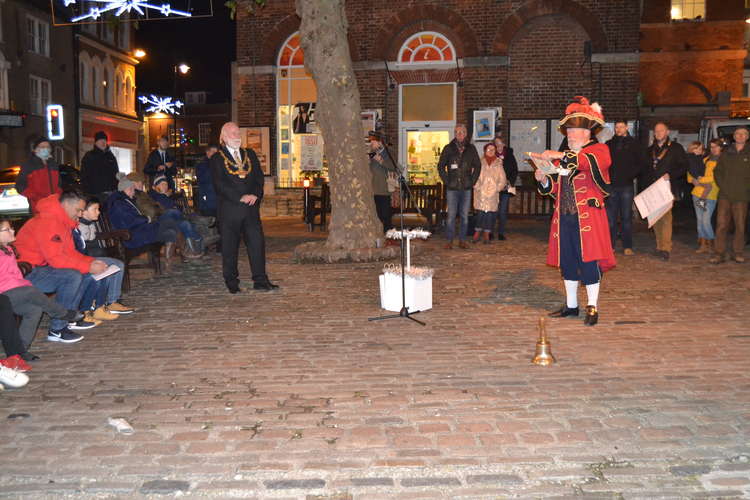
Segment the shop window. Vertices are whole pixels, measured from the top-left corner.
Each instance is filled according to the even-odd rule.
[[[673,21],[701,21],[705,19],[705,0],[671,0],[671,7],[670,16]]]
[[[451,42],[442,35],[435,32],[420,32],[409,38],[403,45],[399,53],[398,60],[398,64],[438,64],[455,61],[455,50]]]
[[[311,173],[309,165],[322,165],[322,150],[319,146],[322,142],[315,120],[315,105],[317,98],[317,88],[312,78],[304,69],[304,54],[299,41],[299,34],[295,33],[283,44],[279,53],[277,64],[277,184],[281,187],[290,187],[299,185],[306,174]],[[303,141],[303,136],[314,134],[317,138]],[[303,168],[303,155],[306,162]],[[319,175],[325,175],[320,170]],[[309,147],[313,143],[315,147]]]

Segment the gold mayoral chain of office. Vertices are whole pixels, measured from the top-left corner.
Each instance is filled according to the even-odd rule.
[[[232,175],[237,176],[242,179],[246,177],[248,172],[250,169],[249,159],[249,155],[246,154],[244,159],[241,165],[238,165],[236,170],[232,167],[236,164],[226,156],[223,151],[219,151],[224,161],[224,165],[227,172]]]

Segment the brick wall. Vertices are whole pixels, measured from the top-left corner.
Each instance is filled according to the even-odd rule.
[[[406,0],[396,3],[348,0],[346,6],[349,23],[349,44],[355,62],[380,63],[384,60],[394,61],[404,40],[422,30],[438,31],[451,40],[460,59],[475,58],[461,70],[462,84],[457,93],[457,121],[465,121],[475,108],[503,106],[505,120],[516,118],[558,118],[569,98],[582,93],[598,99],[608,115],[633,119],[636,115],[636,97],[638,90],[638,64],[633,62],[584,63],[584,42],[590,41],[596,53],[634,53],[638,50],[639,27],[639,2],[616,0],[420,0]],[[281,44],[300,27],[291,0],[273,1],[250,17],[241,8],[238,13],[237,46],[238,67],[245,68],[238,79],[237,97],[239,125],[275,125],[275,79],[267,70],[275,64]],[[367,70],[357,69],[363,109],[383,108],[386,131],[395,149],[398,144],[398,88],[388,89],[385,69]],[[398,81],[444,81],[447,72],[416,71],[396,74]],[[249,66],[266,69],[266,74],[249,75]],[[458,72],[454,70],[449,77],[458,81]],[[480,62],[483,57],[495,58],[489,63]],[[499,62],[498,56],[509,58]]]

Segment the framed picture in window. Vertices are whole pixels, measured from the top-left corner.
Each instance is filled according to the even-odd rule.
[[[270,127],[244,127],[240,129],[242,140],[242,146],[248,148],[252,148],[256,154],[260,162],[261,168],[265,175],[270,175]]]
[[[473,113],[473,141],[489,141],[494,137],[495,131],[495,109],[490,109],[488,110],[475,110]]]

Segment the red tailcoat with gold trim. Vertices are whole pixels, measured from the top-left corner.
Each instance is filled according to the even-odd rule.
[[[598,261],[602,273],[616,266],[614,253],[612,248],[607,215],[604,204],[604,198],[608,196],[609,170],[611,159],[608,145],[597,143],[590,143],[577,154],[572,151],[565,151],[566,158],[555,163],[569,167],[577,163],[577,168],[568,176],[548,177],[549,182],[546,188],[540,186],[539,193],[551,195],[555,198],[555,207],[550,230],[547,264],[556,267],[560,267],[560,254],[559,223],[561,196],[560,197],[561,182],[567,182],[568,177],[572,180],[578,212],[579,230],[583,262]]]

